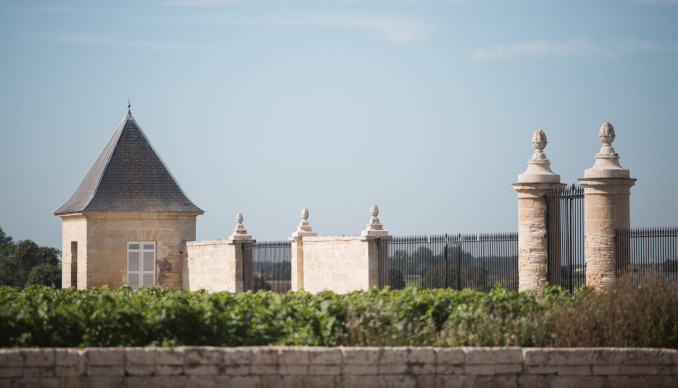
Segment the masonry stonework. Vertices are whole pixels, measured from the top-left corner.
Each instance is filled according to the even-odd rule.
[[[228,239],[195,241],[187,241],[184,257],[183,288],[190,291],[195,291],[203,289],[209,292],[225,291],[236,292],[247,291],[247,279],[252,277],[251,257],[246,257],[244,253],[244,244],[251,244],[255,242],[242,225],[243,219],[242,213],[238,213],[236,217],[237,224],[232,235]]]
[[[620,229],[630,228],[630,189],[635,183],[636,179],[630,178],[629,170],[622,168],[619,163],[619,156],[611,145],[615,138],[614,127],[608,122],[604,122],[600,129],[599,136],[603,145],[593,166],[585,171],[585,178],[578,180],[584,188],[585,204],[585,247],[586,269],[586,285],[596,288],[603,288],[614,284],[617,275],[616,270],[618,265],[625,263],[618,263],[615,242],[615,232]],[[619,255],[625,258],[629,255]]]
[[[357,290],[366,290],[370,287],[379,285],[380,272],[386,269],[379,267],[379,253],[377,245],[377,238],[388,238],[388,232],[384,230],[377,216],[379,211],[376,205],[372,205],[370,222],[361,235],[345,236],[318,236],[312,230],[308,221],[308,209],[302,209],[302,221],[297,230],[290,239],[292,248],[292,261],[291,266],[292,276],[291,289],[295,291],[304,290],[310,292],[317,292],[328,290],[338,293],[346,293]]]
[[[156,241],[156,275],[155,282],[157,286],[182,289],[183,257],[183,245],[186,240],[195,240],[196,214],[159,212],[88,212],[63,216],[62,241],[64,262],[63,267],[71,264],[73,242],[77,242],[77,288],[82,289],[90,287],[107,285],[112,288],[118,288],[127,282],[127,242],[132,241]],[[71,287],[71,272],[64,269],[63,287]]]
[[[216,386],[259,387],[390,387],[465,387],[488,386],[513,387],[639,387],[675,387],[678,383],[678,349],[595,348],[533,348],[499,347],[472,348],[398,347],[271,347],[214,347],[138,348],[80,348],[0,349],[0,386],[15,387],[33,386],[124,387],[134,386],[157,387]]]
[[[548,242],[546,217],[547,205],[545,195],[549,190],[562,189],[565,185],[560,183],[560,177],[551,170],[550,163],[543,151],[547,143],[546,134],[541,130],[536,130],[531,141],[535,151],[532,157],[528,162],[527,170],[518,176],[518,182],[512,186],[517,193],[518,203],[518,239],[519,291],[535,290],[541,293],[544,288],[547,278]]]

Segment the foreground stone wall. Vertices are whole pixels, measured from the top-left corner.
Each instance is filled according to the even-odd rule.
[[[484,386],[517,387],[630,387],[635,386],[670,387],[678,385],[678,350],[658,349],[585,348],[573,349],[533,348],[443,348],[421,347],[362,348],[275,347],[179,347],[175,348],[86,348],[0,349],[0,386],[49,386],[116,387],[123,386],[174,387],[193,386],[284,387],[461,387]]]

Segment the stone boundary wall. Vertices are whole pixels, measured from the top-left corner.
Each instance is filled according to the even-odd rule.
[[[27,386],[70,387],[101,387],[142,386],[146,387],[221,386],[256,387],[452,387],[491,386],[506,387],[629,387],[634,386],[657,387],[678,387],[678,350],[668,349],[601,348],[508,348],[357,347],[326,348],[322,347],[177,347],[173,348],[22,348],[0,349],[0,387]]]
[[[242,263],[237,263],[234,245],[228,238],[219,240],[187,241],[184,255],[183,272],[183,288],[190,291],[204,289],[209,292],[226,291],[234,292],[242,290]],[[238,289],[237,279],[239,274],[241,279]]]
[[[303,289],[312,293],[328,290],[338,293],[346,293],[357,290],[368,290],[370,285],[376,285],[376,261],[371,269],[368,255],[369,243],[365,237],[359,236],[303,236]],[[370,274],[374,278],[370,280]]]

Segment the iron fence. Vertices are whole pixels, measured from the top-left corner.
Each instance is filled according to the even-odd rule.
[[[246,282],[245,289],[254,291],[261,290],[269,290],[281,293],[289,291],[291,287],[291,243],[288,241],[275,241],[273,242],[259,242],[245,246],[245,251],[249,251],[251,256],[251,260],[245,260],[244,263],[250,262],[252,266],[251,276],[245,276]],[[244,274],[248,273],[246,268]],[[247,284],[248,279],[251,283]]]
[[[582,187],[572,184],[569,188],[549,191],[546,195],[547,210],[546,214],[548,254],[547,265],[547,279],[551,284],[558,285],[571,291],[585,284],[584,216],[584,191]]]
[[[659,281],[663,284],[678,283],[678,227],[666,227],[664,228],[638,228],[619,230],[615,232],[616,268],[618,277],[630,274],[635,278],[638,283],[644,279],[651,281]]]
[[[388,269],[385,283],[393,289],[399,289],[409,286],[417,286],[423,288],[453,288],[459,290],[467,288],[488,292],[496,283],[509,290],[518,290],[518,240],[517,233],[498,234],[416,236],[406,237],[393,236],[387,240],[387,248],[381,248],[387,256],[385,262],[379,262]]]

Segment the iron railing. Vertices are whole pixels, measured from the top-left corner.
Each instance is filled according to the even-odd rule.
[[[551,284],[558,285],[571,291],[585,284],[584,220],[584,191],[582,187],[572,184],[571,186],[561,190],[550,190],[546,195],[547,210],[546,214],[548,254],[547,265],[547,279]]]
[[[262,290],[269,290],[281,293],[289,291],[291,287],[291,243],[288,241],[276,241],[274,242],[259,242],[245,246],[245,251],[250,251],[252,269],[250,272],[252,276],[245,276],[246,284],[244,289],[253,291]],[[248,273],[245,268],[244,274]],[[247,284],[248,278],[251,283]]]
[[[644,279],[650,281],[659,281],[663,284],[678,283],[678,227],[666,227],[664,228],[638,228],[618,230],[615,234],[616,265],[617,277],[628,275],[632,276],[638,283]]]
[[[498,234],[416,236],[406,237],[393,236],[387,242],[387,259],[385,264],[387,276],[386,283],[393,289],[399,289],[409,286],[417,286],[423,288],[453,288],[459,290],[467,288],[488,292],[496,283],[509,290],[518,290],[518,240],[517,233]]]

